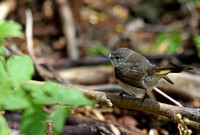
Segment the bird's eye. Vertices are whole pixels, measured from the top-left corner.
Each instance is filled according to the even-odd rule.
[[[116,56],[116,60],[119,60],[121,58],[118,56]]]

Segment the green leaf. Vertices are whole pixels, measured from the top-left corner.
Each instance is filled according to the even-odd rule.
[[[42,104],[46,104],[48,100],[50,103],[57,104],[59,104],[71,106],[76,106],[93,105],[94,103],[94,101],[88,99],[82,94],[74,88],[62,88],[57,85],[58,84],[47,82],[42,85],[26,83],[23,86],[24,89],[30,92],[31,95],[33,96],[34,100]],[[45,95],[47,96],[44,96]],[[49,103],[48,104],[49,106]]]
[[[42,106],[37,104],[34,104],[33,102],[32,106],[30,106],[24,110],[20,123],[20,130],[22,134],[29,135],[45,135],[45,134],[47,127],[45,123],[45,121],[48,117],[48,114],[42,110]]]
[[[7,60],[6,64],[8,72],[15,80],[22,81],[26,81],[31,79],[34,72],[34,68],[32,60],[29,56],[25,55],[21,56],[11,57]]]
[[[24,109],[29,106],[29,103],[23,90],[22,89],[18,89],[20,90],[9,91],[8,96],[7,96],[5,101],[4,99],[3,105],[3,109],[6,110],[15,110]]]
[[[112,52],[103,46],[104,45],[98,44],[100,45],[95,45],[89,48],[89,50],[88,50],[86,55],[88,56],[86,57],[94,57],[98,55],[108,54]]]
[[[2,39],[6,37],[22,37],[23,35],[21,31],[22,27],[19,23],[6,21],[4,20],[0,20],[0,39]]]
[[[0,48],[0,56],[5,56],[5,52],[3,48],[1,46]]]
[[[64,123],[65,125],[66,117],[66,116],[70,114],[70,110],[63,106],[60,106],[54,109],[52,114],[51,117],[53,122],[54,128],[56,132],[57,133],[61,133],[63,129]]]
[[[49,93],[43,89],[41,85],[35,84],[24,83],[26,84],[22,85],[23,89],[28,93],[30,94],[34,101],[35,101],[44,105],[52,105],[56,104],[56,100],[55,102],[52,97],[52,93]]]
[[[180,35],[180,33],[176,32],[175,32],[171,34],[169,38],[170,41],[166,51],[167,51],[168,54],[176,53],[178,48],[182,45],[183,42],[182,41]]]
[[[46,82],[48,83],[45,83],[42,87],[42,89],[46,91],[47,92],[52,95],[53,100],[54,100],[58,103],[67,105],[72,106],[78,106],[91,105],[95,102],[93,102],[85,97],[85,96],[76,89],[74,88],[64,88],[58,87],[58,85],[54,83]]]
[[[10,130],[8,126],[8,124],[5,119],[1,114],[0,117],[0,135],[9,135],[10,134]]]
[[[163,33],[159,34],[156,38],[156,39],[155,43],[151,46],[151,50],[154,51],[158,49],[163,41],[166,39],[166,33]]]
[[[193,40],[194,40],[197,50],[198,57],[200,58],[200,36],[195,36]]]
[[[199,4],[200,2],[200,0],[192,0],[195,4]],[[184,0],[182,0],[182,1],[183,1]]]
[[[8,75],[5,70],[4,65],[4,60],[2,59],[0,59],[0,110],[1,110],[3,105],[2,103],[5,99],[7,97],[8,93],[11,88],[12,84],[8,77]]]
[[[0,46],[2,46],[4,42],[4,39],[0,38]]]
[[[155,51],[161,46],[164,41],[169,41],[165,43],[169,43],[167,44],[166,53],[170,54],[175,53],[176,53],[178,48],[181,47],[181,46],[183,42],[181,39],[181,35],[180,37],[181,32],[179,31],[170,31],[168,32],[162,33],[157,36],[156,39],[155,43],[151,46],[151,51]]]

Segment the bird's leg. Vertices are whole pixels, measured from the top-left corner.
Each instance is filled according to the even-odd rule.
[[[120,99],[123,99],[123,95],[127,93],[123,91],[124,92],[122,92],[118,95],[122,98]]]
[[[141,108],[142,106],[142,105],[145,99],[149,99],[149,97],[147,93],[145,92],[144,98],[143,96],[140,106]]]

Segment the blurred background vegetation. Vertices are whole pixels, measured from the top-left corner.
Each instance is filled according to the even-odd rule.
[[[106,65],[109,61],[103,58],[101,54],[107,54],[116,49],[122,47],[129,48],[146,56],[151,61],[156,64],[161,66],[182,64],[196,67],[192,74],[199,76],[200,58],[200,0],[0,0],[0,44],[3,46],[0,51],[1,58],[4,63],[2,67],[3,72],[8,72],[5,65],[7,59],[11,56],[26,54],[32,54],[31,56],[35,65],[36,72],[32,73],[35,80],[52,81],[63,84],[88,88],[98,85],[98,89],[103,85],[108,84],[116,86],[116,81],[114,78],[111,67]],[[160,134],[178,134],[177,125],[162,117],[120,108],[108,108],[99,104],[95,104],[94,108],[80,107],[67,108],[67,110],[90,119],[99,119],[93,110],[98,110],[104,119],[105,124],[106,119],[112,123],[117,123],[122,125],[133,133],[136,127],[139,134],[147,134],[152,130]],[[33,20],[33,43],[32,50],[27,49],[27,39],[25,31],[27,24],[27,9],[30,9]],[[193,107],[200,107],[200,97],[192,97],[185,95],[170,93],[186,106]],[[15,112],[5,112],[6,120],[10,121],[9,127],[15,129],[19,129],[19,120],[23,111],[19,110]],[[64,111],[63,105],[53,112],[62,115],[60,122],[68,129],[70,126],[70,119],[76,119],[70,116],[65,124],[65,116],[70,114]],[[13,120],[7,117],[11,115],[17,115],[17,126],[14,128]],[[43,106],[39,106],[40,111],[48,108],[51,112],[53,107],[46,108],[47,104],[42,104]],[[62,132],[62,126],[58,126],[59,133]],[[198,134],[198,130],[193,129],[193,134]],[[157,95],[162,102],[168,102]],[[27,63],[25,62],[19,63],[18,67]],[[81,122],[77,120],[76,126]],[[123,134],[128,134],[124,129]],[[0,121],[4,121],[1,116]],[[35,104],[33,107],[38,108]],[[29,79],[33,76],[29,75]],[[90,104],[86,102],[84,105]],[[80,118],[85,123],[84,119]],[[131,123],[124,123],[128,121]]]

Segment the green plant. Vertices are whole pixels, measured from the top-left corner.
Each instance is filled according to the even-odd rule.
[[[182,115],[178,113],[178,114],[175,115],[175,119],[177,123],[177,127],[179,131],[179,134],[182,135],[191,135],[192,134],[192,130],[188,128],[187,124],[188,126],[190,124],[190,120],[188,118],[184,117],[182,117]]]
[[[55,83],[49,82],[45,82],[42,84],[34,84],[29,81],[34,73],[34,65],[30,57],[26,55],[17,56],[13,56],[5,60],[4,53],[1,52],[0,61],[0,94],[0,111],[4,111],[8,110],[10,111],[19,110],[23,110],[22,117],[20,123],[20,132],[25,135],[44,135],[47,131],[47,123],[52,123],[54,128],[52,132],[57,133],[61,133],[65,122],[65,117],[71,113],[70,109],[71,107],[89,105],[91,105],[95,102],[88,99],[74,88],[64,88],[60,87]],[[8,36],[16,36],[20,37],[21,35],[19,27],[13,27],[17,24],[4,21],[4,23],[9,23],[10,27],[14,28],[15,34],[13,35],[9,34],[10,28],[7,32],[5,27],[9,24],[0,25],[0,30],[2,29],[2,26],[4,26],[4,31],[7,35],[3,35],[2,31],[0,31],[1,40]],[[0,130],[0,134],[5,135],[9,135],[9,128],[5,118],[0,114],[0,122],[1,126]],[[54,108],[51,114],[42,109],[46,106],[51,106]],[[3,52],[2,46],[0,46],[2,52]]]
[[[99,44],[100,45],[95,45],[89,48],[86,55],[89,57],[94,57],[98,55],[107,54],[111,53],[112,52],[103,46]]]
[[[181,39],[180,33],[181,35],[181,33],[177,31],[169,31],[171,32],[167,32],[159,34],[156,38],[156,40],[154,44],[152,45],[151,50],[152,51],[156,51],[162,44],[162,43],[166,42],[164,43],[167,44],[166,51],[166,53],[170,54],[174,53],[178,52],[177,51],[181,46],[183,42]]]
[[[4,40],[4,38],[9,37],[22,37],[23,35],[21,31],[20,31],[22,27],[21,26],[21,25],[15,22],[9,22],[5,20],[0,20],[0,44],[2,44]]]
[[[195,36],[193,39],[197,49],[197,54],[200,59],[200,36]]]
[[[200,3],[200,0],[192,0],[192,2],[194,2],[196,4]]]

